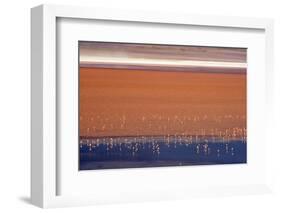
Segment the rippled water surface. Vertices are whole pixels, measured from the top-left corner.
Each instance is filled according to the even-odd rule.
[[[149,137],[118,137],[96,138],[80,138],[80,160],[79,165],[81,170],[107,169],[122,168],[134,168],[147,167],[170,166],[199,165],[214,164],[225,164],[246,163],[247,151],[246,142],[242,139],[224,139],[216,137],[195,137],[172,137],[158,136]]]

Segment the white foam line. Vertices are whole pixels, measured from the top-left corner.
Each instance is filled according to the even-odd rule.
[[[156,59],[140,58],[136,58],[114,57],[107,57],[87,56],[80,56],[80,63],[81,65],[86,64],[96,64],[94,63],[103,64],[118,64],[127,65],[160,66],[169,66],[184,67],[186,66],[205,67],[230,68],[247,68],[247,63],[236,62],[232,62],[210,61],[188,60],[184,60],[162,59]]]

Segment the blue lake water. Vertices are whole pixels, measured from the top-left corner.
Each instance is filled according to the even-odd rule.
[[[157,138],[151,139],[140,137],[132,139],[132,137],[117,137],[113,138],[94,138],[80,139],[79,168],[81,170],[109,169],[120,168],[135,168],[148,167],[171,166],[203,165],[210,164],[226,164],[247,163],[247,146],[245,141],[238,139],[226,141],[219,138],[203,138],[194,140],[188,140],[184,138],[169,138],[169,142],[166,138]]]

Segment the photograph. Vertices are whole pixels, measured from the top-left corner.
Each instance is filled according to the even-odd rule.
[[[184,45],[172,44],[129,43],[86,41],[78,41],[79,63],[79,95],[78,99],[79,117],[79,136],[78,140],[79,152],[79,170],[93,170],[155,167],[233,164],[247,163],[247,48]]]

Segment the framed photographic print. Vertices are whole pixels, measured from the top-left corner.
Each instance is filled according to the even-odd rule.
[[[32,160],[31,164],[32,172],[31,197],[34,204],[43,207],[48,207],[156,200],[175,199],[195,196],[262,193],[270,191],[270,177],[268,155],[271,119],[272,65],[272,21],[267,19],[203,16],[193,16],[185,14],[169,14],[129,11],[102,10],[95,8],[86,8],[44,5],[32,9]]]
[[[211,47],[195,46],[144,44],[99,42],[79,41],[79,123],[79,138],[80,142],[79,157],[79,170],[85,170],[142,167],[171,166],[240,163],[246,163],[246,49],[240,48]]]

